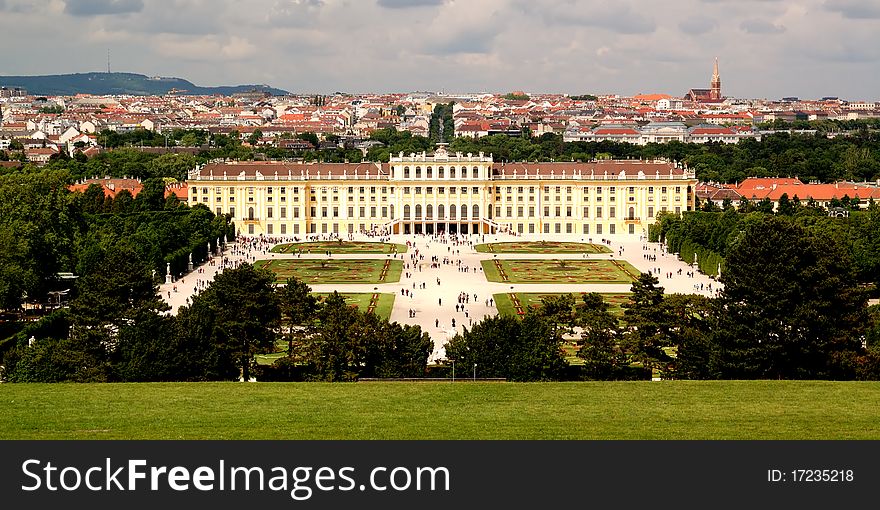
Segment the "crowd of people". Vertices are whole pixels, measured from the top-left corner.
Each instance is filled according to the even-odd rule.
[[[431,322],[435,328],[432,336],[449,336],[459,331],[462,326],[473,326],[474,320],[496,313],[494,299],[491,295],[482,299],[468,282],[472,275],[483,271],[476,253],[476,245],[486,242],[486,236],[481,234],[470,235],[440,233],[436,234],[413,234],[402,241],[408,248],[408,252],[401,254],[394,252],[388,255],[404,260],[399,290],[401,298],[406,298],[407,322],[421,325],[430,332]],[[270,236],[242,237],[224,247],[224,251],[191,274],[184,277],[165,293],[171,302],[178,291],[178,286],[186,285],[187,289],[181,292],[193,297],[207,288],[216,273],[267,257],[273,247],[279,244],[340,240],[335,234],[286,237]],[[696,278],[696,273],[683,268],[671,271],[663,270],[659,265],[645,270],[674,282],[681,278]],[[643,260],[653,262],[675,256],[664,252],[662,246],[642,242]],[[719,289],[711,283],[695,282],[692,289],[696,293],[718,294]],[[624,245],[615,245],[608,239],[601,239],[600,243],[613,249],[609,256],[623,257],[626,251]],[[365,235],[371,242],[391,242],[392,238],[386,232],[382,235]],[[286,255],[299,257],[310,254],[300,249]],[[347,234],[346,240],[356,241],[355,235]],[[456,271],[470,276],[456,276],[449,271]],[[422,299],[416,299],[416,291],[423,292]],[[452,289],[445,287],[450,283],[461,288]],[[329,249],[322,256],[333,256]],[[404,320],[392,315],[392,320]],[[191,302],[188,296],[184,303]],[[432,303],[436,299],[436,309]]]

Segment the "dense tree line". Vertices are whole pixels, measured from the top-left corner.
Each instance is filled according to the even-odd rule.
[[[59,311],[28,327],[7,341],[4,377],[11,382],[195,381],[248,379],[255,373],[263,380],[351,381],[367,377],[423,377],[433,342],[417,327],[390,323],[351,307],[336,292],[319,304],[303,283],[293,280],[276,287],[273,274],[246,264],[219,274],[211,285],[174,316],[162,315],[167,306],[157,297],[157,287],[144,264],[133,253],[120,250],[109,255],[80,285],[80,292],[68,310]],[[288,340],[287,354],[270,367],[255,365],[255,354],[276,352]]]
[[[246,160],[261,159],[297,159],[327,162],[362,161],[387,162],[391,154],[432,151],[443,126],[443,140],[449,142],[451,151],[492,154],[497,161],[586,161],[595,158],[640,159],[667,158],[685,163],[695,171],[699,180],[732,183],[750,177],[795,176],[804,181],[834,182],[838,180],[869,181],[880,179],[880,131],[864,128],[846,132],[845,136],[828,137],[826,131],[818,130],[812,134],[778,132],[763,136],[763,140],[745,139],[736,144],[711,143],[703,144],[673,142],[640,146],[627,143],[609,142],[564,142],[561,135],[546,133],[539,137],[495,135],[474,139],[454,136],[451,105],[437,105],[431,119],[429,137],[414,136],[408,131],[399,132],[392,128],[373,131],[368,139],[384,144],[370,149],[365,156],[353,147],[319,147],[320,139],[313,133],[299,133],[296,137],[310,141],[314,148],[294,150],[275,147],[244,146],[238,133],[216,134],[192,130],[175,130],[169,136],[169,143],[200,146],[202,150],[195,156],[180,154],[147,154],[136,150],[138,146],[163,146],[166,141],[165,135],[143,130],[135,130],[128,133],[102,132],[97,139],[112,150],[90,159],[78,155],[74,159],[61,155],[50,163],[51,168],[67,170],[75,178],[109,175],[119,177],[126,175],[140,178],[170,177],[181,180],[196,164],[219,158]],[[9,159],[24,158],[24,153],[12,151],[1,156]],[[325,140],[339,140],[335,135],[326,135]]]
[[[871,203],[866,210],[851,210],[847,218],[830,218],[824,209],[815,204],[805,204],[798,199],[790,200],[783,196],[777,211],[757,209],[747,202],[736,209],[729,207],[722,212],[697,211],[678,216],[671,214],[661,214],[657,223],[650,227],[649,240],[663,242],[669,252],[679,254],[683,261],[692,263],[695,254],[700,267],[705,274],[716,275],[720,266],[723,273],[730,264],[726,259],[730,248],[741,236],[745,228],[775,215],[783,224],[801,228],[814,235],[823,235],[833,240],[835,244],[846,248],[852,260],[854,276],[857,282],[880,288],[880,204]]]
[[[226,216],[216,216],[204,206],[189,207],[173,198],[164,199],[164,183],[158,179],[147,180],[136,199],[127,192],[120,192],[115,199],[106,198],[100,186],[91,186],[83,193],[73,193],[68,190],[69,174],[62,171],[44,170],[39,172],[19,173],[0,176],[0,239],[5,247],[0,252],[0,310],[20,313],[24,302],[37,303],[46,302],[48,292],[59,289],[58,273],[71,273],[82,277],[105,264],[105,257],[111,257],[120,250],[132,254],[152,272],[161,278],[170,262],[176,275],[184,272],[191,252],[196,263],[206,258],[209,242],[214,249],[218,239],[234,237],[235,230]]]
[[[796,176],[805,182],[813,181],[830,182],[843,179],[859,181],[880,179],[880,132],[858,131],[846,136],[829,138],[822,133],[803,135],[784,132],[767,135],[760,141],[745,139],[736,144],[710,143],[704,144],[673,142],[640,146],[627,143],[609,142],[564,142],[562,136],[548,133],[535,137],[512,137],[504,135],[494,135],[475,139],[446,137],[450,144],[449,150],[476,154],[480,152],[493,155],[496,161],[586,161],[596,158],[635,159],[667,158],[685,163],[697,172],[697,178],[703,181],[737,182],[749,177]],[[384,128],[371,134],[371,139],[382,142],[385,146],[370,149],[366,160],[387,162],[389,154],[429,151],[433,148],[432,139]]]

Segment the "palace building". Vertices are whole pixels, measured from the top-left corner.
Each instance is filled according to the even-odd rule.
[[[663,160],[613,160],[585,162],[505,163],[494,161],[492,155],[451,154],[441,145],[435,152],[393,156],[388,163],[330,163],[232,162],[207,164],[192,171],[188,182],[190,205],[203,204],[218,214],[229,214],[243,235],[271,235],[344,234],[369,231],[405,234],[517,232],[527,234],[616,235],[643,235],[660,212],[680,213],[694,208],[696,181],[694,172],[676,163]]]

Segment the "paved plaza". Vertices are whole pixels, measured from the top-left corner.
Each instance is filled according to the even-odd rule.
[[[444,358],[444,344],[454,335],[485,317],[497,315],[496,303],[489,301],[495,294],[514,292],[535,293],[597,292],[606,293],[627,293],[631,284],[491,283],[484,276],[480,261],[496,259],[599,260],[624,259],[641,272],[654,271],[667,293],[700,294],[708,296],[717,292],[720,284],[711,278],[697,272],[692,278],[687,275],[696,270],[673,255],[665,254],[660,244],[644,242],[630,236],[606,237],[610,244],[593,239],[596,244],[604,244],[613,252],[600,254],[554,254],[478,253],[474,247],[482,243],[514,241],[591,241],[570,236],[518,235],[497,234],[459,236],[455,238],[420,235],[395,235],[385,239],[389,242],[411,245],[405,254],[332,254],[331,259],[381,259],[402,260],[404,267],[399,283],[369,284],[311,284],[313,292],[392,293],[396,296],[390,320],[405,324],[418,325],[431,336],[435,346],[431,359]],[[327,254],[270,253],[268,245],[263,249],[246,249],[239,244],[213,259],[172,284],[162,284],[160,291],[175,313],[200,288],[206,287],[221,268],[221,260],[226,259],[226,268],[245,261],[294,259],[327,259]],[[376,241],[375,237],[355,235],[352,239],[356,241]],[[459,304],[464,295],[470,297]]]

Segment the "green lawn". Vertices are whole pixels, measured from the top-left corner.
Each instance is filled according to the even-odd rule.
[[[551,297],[558,297],[566,293],[514,293],[523,312],[530,308],[540,308],[543,299]],[[601,293],[602,297],[609,305],[609,311],[614,314],[618,315],[622,315],[623,311],[622,305],[630,300],[630,293]],[[498,310],[500,314],[512,315],[516,316],[521,315],[512,300],[509,293],[501,293],[493,295]],[[581,297],[583,293],[573,293],[577,304],[582,304]]]
[[[333,241],[325,241],[321,242],[310,242],[283,244],[273,247],[270,252],[279,253],[295,253],[301,250],[302,253],[325,254],[328,250],[333,254],[377,254],[406,253],[408,249],[406,245],[390,243],[368,242],[354,242],[344,241],[341,243]]]
[[[571,284],[575,283],[592,284],[631,284],[641,272],[624,260],[567,260],[513,259],[506,260],[493,259],[480,261],[487,279],[491,282],[514,283],[550,283]]]
[[[336,383],[254,383],[1,385],[0,439],[543,439],[880,439],[880,382],[805,382],[783,381],[732,382],[668,382],[570,383]]]
[[[477,245],[475,248],[477,252],[484,253],[521,253],[546,254],[591,253],[595,254],[604,253],[610,253],[613,251],[606,246],[586,243],[570,242],[504,242],[500,243],[492,243]]]
[[[403,264],[401,260],[391,259],[330,259],[318,260],[296,259],[276,259],[272,260],[259,260],[255,262],[255,267],[266,267],[277,275],[278,282],[284,283],[289,277],[294,277],[308,284],[345,283],[354,284],[377,283],[394,283],[399,282]],[[383,269],[387,266],[386,275],[382,275]]]
[[[378,317],[388,320],[391,314],[396,295],[392,293],[376,293],[377,297],[373,311]],[[373,303],[373,293],[340,293],[347,303],[358,308],[360,311],[367,311]],[[312,293],[322,300],[330,293]]]

